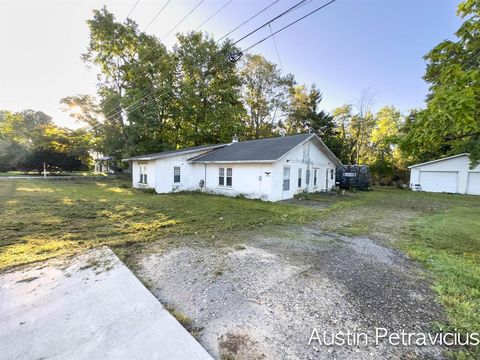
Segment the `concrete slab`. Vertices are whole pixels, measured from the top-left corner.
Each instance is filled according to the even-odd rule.
[[[57,260],[48,262],[46,266],[0,274],[0,359],[163,359],[167,360],[182,359],[208,360],[213,358],[201,346],[154,297],[107,247],[88,252],[65,262]]]

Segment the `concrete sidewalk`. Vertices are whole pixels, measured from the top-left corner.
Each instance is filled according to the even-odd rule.
[[[203,348],[170,314],[108,248],[93,250],[69,260],[65,263],[55,260],[48,262],[46,266],[0,274],[0,359],[162,359],[166,360],[185,359],[207,360],[212,358]]]

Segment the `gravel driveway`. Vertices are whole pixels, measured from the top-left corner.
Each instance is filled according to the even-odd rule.
[[[216,358],[225,359],[433,359],[443,359],[443,349],[438,347],[393,347],[385,343],[354,346],[321,346],[307,343],[314,327],[320,332],[355,330],[371,334],[375,327],[383,327],[393,331],[429,332],[432,322],[444,320],[442,310],[431,292],[428,280],[421,269],[407,259],[402,253],[363,237],[352,238],[321,232],[318,226],[293,227],[273,234],[240,235],[239,239],[226,239],[225,243],[238,245],[220,246],[180,246],[168,250],[139,255],[136,273],[162,303],[170,305],[193,320],[199,342]]]

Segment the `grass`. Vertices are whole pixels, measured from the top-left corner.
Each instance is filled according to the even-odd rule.
[[[209,238],[213,243],[230,231],[253,229],[259,227],[277,224],[299,223],[311,221],[316,217],[316,212],[296,206],[285,204],[273,204],[255,200],[239,199],[196,193],[180,193],[165,195],[157,195],[129,188],[127,182],[117,179],[92,180],[87,178],[79,180],[0,180],[0,270],[61,255],[69,255],[98,245],[108,245],[125,253],[132,252],[127,249],[138,244],[166,238],[186,236]]]
[[[424,265],[433,274],[434,290],[444,307],[448,317],[448,323],[436,325],[446,330],[457,330],[463,334],[480,331],[480,197],[476,196],[423,193],[387,188],[377,188],[371,192],[352,194],[347,199],[343,199],[334,214],[336,220],[326,227],[330,230],[352,236],[367,235],[401,248],[413,259]],[[452,354],[460,359],[480,358],[480,347],[464,350]],[[322,195],[313,195],[309,198],[317,196],[317,200],[322,201]]]
[[[187,315],[173,306],[168,304],[167,303],[164,307],[191,335],[197,338],[200,334],[200,332],[202,328],[195,325],[194,321]]]
[[[106,176],[105,174],[101,173],[96,173],[92,171],[76,171],[74,172],[64,172],[57,175],[55,176]],[[6,172],[0,172],[0,177],[21,176],[34,176],[43,177],[43,173],[39,174],[36,172],[25,173],[20,171],[8,171]],[[47,173],[47,177],[52,175],[48,174]]]
[[[480,331],[480,197],[459,195],[419,193],[388,188],[377,188],[373,191],[337,196],[318,194],[301,195],[305,200],[326,203],[329,207],[322,209],[282,203],[267,203],[261,201],[193,193],[180,193],[165,195],[157,195],[129,188],[128,183],[119,179],[99,179],[87,178],[78,180],[0,180],[0,270],[61,255],[68,255],[104,244],[111,246],[119,255],[134,254],[137,245],[164,239],[167,245],[172,245],[172,239],[183,238],[194,243],[198,237],[215,244],[226,238],[231,238],[235,249],[240,250],[246,249],[232,234],[239,231],[262,228],[266,226],[311,222],[318,219],[324,230],[352,236],[366,235],[402,249],[413,259],[424,265],[433,274],[434,288],[448,315],[448,323],[440,325],[445,329],[457,329],[463,333]],[[459,358],[480,358],[480,349],[476,347],[455,354]],[[221,276],[221,269],[217,269],[214,275]]]
[[[449,324],[442,324],[443,329],[453,331],[457,330],[464,334],[479,331],[480,327],[480,207],[473,207],[456,206],[443,212],[429,215],[412,222],[411,233],[402,244],[405,251],[414,259],[420,262],[434,274],[435,280],[434,289],[438,295],[440,301],[444,304],[449,320]],[[480,358],[480,347],[468,349],[472,358]],[[465,353],[460,352],[454,355],[460,358],[468,358]]]

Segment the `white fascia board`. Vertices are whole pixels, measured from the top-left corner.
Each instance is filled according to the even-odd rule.
[[[465,156],[469,156],[469,153],[463,153],[461,154],[455,155],[443,158],[430,161],[422,163],[412,165],[407,168],[411,169],[412,168],[430,164],[443,161],[452,159]]]
[[[273,163],[277,161],[278,160],[238,160],[232,161],[234,160],[226,161],[199,161],[194,160],[190,161],[187,162],[191,163],[216,163],[223,164],[236,163],[240,164],[245,163]]]

